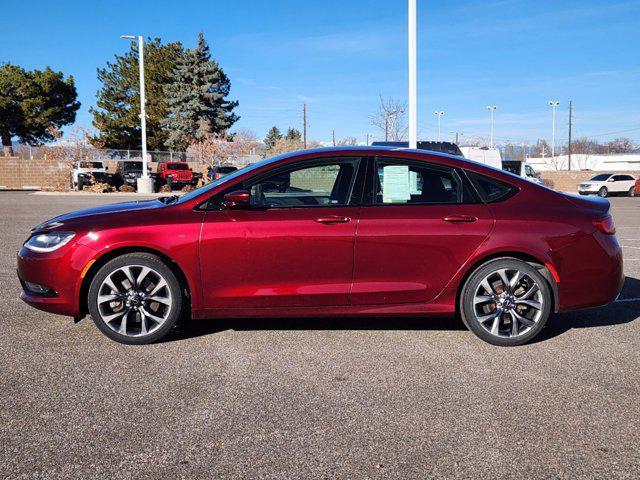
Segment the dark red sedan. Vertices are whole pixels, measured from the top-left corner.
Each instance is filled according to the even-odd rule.
[[[98,207],[63,215],[35,227],[18,255],[18,274],[23,287],[22,299],[36,308],[80,319],[89,312],[98,328],[112,339],[126,343],[146,343],[159,340],[182,318],[352,316],[461,316],[467,326],[483,340],[498,345],[517,345],[531,340],[542,330],[551,312],[603,305],[614,301],[623,283],[622,255],[607,200],[566,195],[510,174],[453,156],[414,150],[364,147],[308,150],[264,160],[183,196]]]

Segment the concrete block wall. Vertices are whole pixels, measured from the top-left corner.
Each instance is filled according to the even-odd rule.
[[[578,185],[582,182],[586,181],[598,174],[608,172],[584,171],[545,171],[540,173],[542,178],[550,181],[553,188],[560,191],[575,193],[578,189]],[[626,173],[638,178],[640,175],[640,170],[632,171],[622,171],[610,172],[613,173]]]

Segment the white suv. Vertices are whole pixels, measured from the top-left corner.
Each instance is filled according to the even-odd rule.
[[[636,179],[632,176],[627,174],[617,174],[605,173],[596,175],[588,181],[579,184],[578,191],[580,195],[596,194],[602,197],[606,197],[610,194],[626,194],[629,196],[635,196],[635,183]]]

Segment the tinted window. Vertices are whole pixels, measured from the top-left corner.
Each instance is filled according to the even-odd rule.
[[[289,170],[280,172],[262,179],[255,183],[250,182],[245,186],[251,192],[251,204],[256,207],[281,208],[331,206],[339,206],[348,204],[357,164],[357,159],[348,159],[320,165],[304,166]]]
[[[170,170],[188,170],[188,165],[184,163],[170,163],[172,164],[167,164],[166,168]]]
[[[96,168],[94,169],[99,169],[104,168],[102,162],[80,162],[80,164],[79,168],[89,169]]]
[[[467,172],[467,175],[480,195],[483,201],[488,202],[493,202],[508,198],[511,195],[515,192],[515,187],[491,178],[486,177],[475,173]]]
[[[380,205],[395,204],[446,204],[462,202],[462,184],[457,174],[451,169],[444,167],[425,165],[394,160],[376,160],[375,203]]]
[[[592,181],[605,181],[612,175],[608,174],[600,174],[595,176],[590,179]]]

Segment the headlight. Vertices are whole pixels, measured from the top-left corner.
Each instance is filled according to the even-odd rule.
[[[69,242],[74,237],[75,233],[73,232],[49,232],[34,235],[25,242],[24,246],[29,249],[36,252],[51,252],[61,247]]]

